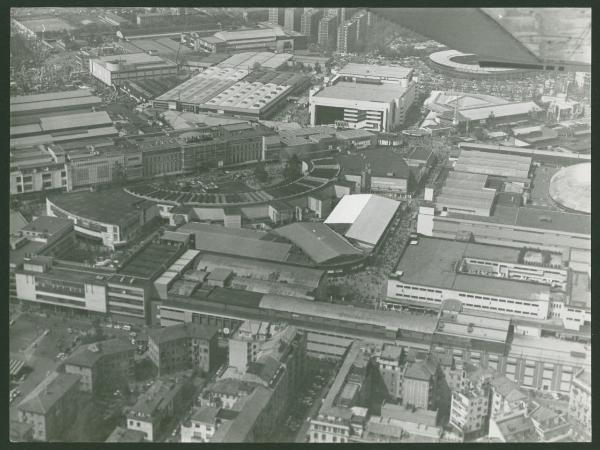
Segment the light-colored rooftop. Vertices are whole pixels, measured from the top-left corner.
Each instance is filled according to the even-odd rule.
[[[186,103],[203,104],[212,98],[225,90],[247,75],[249,71],[239,69],[210,67],[171,90],[159,96],[156,100],[165,101],[178,101]]]
[[[533,111],[538,112],[542,110],[537,104],[532,101],[522,102],[505,104],[486,107],[467,109],[462,109],[459,114],[466,120],[476,121],[479,120],[487,120],[491,113],[496,118],[528,114]]]
[[[483,174],[514,178],[525,179],[528,177],[532,162],[531,156],[519,156],[475,151],[462,149],[458,159],[454,168],[456,172],[466,172]]]
[[[345,76],[368,77],[391,78],[404,79],[408,78],[414,69],[398,66],[381,65],[369,64],[349,63],[343,67],[338,71],[338,75]]]
[[[374,85],[340,81],[333,85],[326,87],[313,96],[316,98],[330,98],[350,101],[361,101],[383,103],[390,103],[396,99],[404,95],[405,89],[398,85],[391,84]]]
[[[552,199],[560,205],[571,210],[589,214],[591,213],[591,163],[583,163],[563,168],[552,176],[549,188],[549,193]]]
[[[472,293],[504,297],[509,296],[514,298],[532,301],[540,301],[545,296],[549,296],[549,286],[528,282],[464,274],[457,272],[457,266],[460,261],[469,254],[468,249],[471,243],[465,242],[423,237],[419,241],[418,245],[412,245],[407,247],[401,260],[396,269],[403,272],[401,280],[406,283],[421,285]],[[492,259],[497,247],[502,251],[502,247],[489,245],[489,254]]]

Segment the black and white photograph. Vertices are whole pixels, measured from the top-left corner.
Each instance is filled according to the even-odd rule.
[[[415,443],[583,443],[592,441],[591,199],[592,7],[202,7],[117,7],[99,6],[10,7],[10,57],[9,214],[9,442],[82,443],[300,443],[364,443],[373,445]]]

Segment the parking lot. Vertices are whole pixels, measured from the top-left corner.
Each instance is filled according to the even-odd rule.
[[[281,426],[269,440],[273,442],[305,442],[306,431],[308,428],[310,418],[316,414],[323,398],[336,373],[336,364],[329,361],[309,358],[307,362],[308,366],[308,373],[303,387],[297,394],[295,403],[290,406]]]
[[[553,175],[560,170],[560,168],[544,165],[535,168],[535,173],[532,184],[531,195],[531,201],[534,206],[539,206],[559,210],[559,208],[550,197],[549,192],[550,181]]]
[[[21,393],[10,405],[10,418],[16,418],[16,405],[47,376],[48,372],[56,370],[74,349],[80,344],[98,339],[92,336],[94,327],[91,319],[82,319],[70,316],[67,321],[63,316],[35,313],[15,313],[11,317],[12,324],[9,329],[9,343],[10,359],[16,359],[24,361],[26,365],[25,377],[10,386]],[[119,328],[102,328],[103,338],[109,338],[118,336],[132,339],[131,332],[118,325]],[[136,334],[138,340],[144,340],[144,334]]]

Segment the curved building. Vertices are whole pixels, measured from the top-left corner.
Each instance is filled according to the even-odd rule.
[[[143,225],[159,215],[158,208],[155,203],[137,198],[121,190],[108,190],[99,192],[85,191],[69,193],[46,198],[46,209],[49,216],[66,218],[74,222],[76,232],[93,239],[101,240],[104,245],[113,249],[117,246],[124,245],[129,240],[138,235]]]
[[[451,74],[460,77],[476,78],[495,77],[507,77],[516,76],[522,73],[522,70],[490,67],[480,67],[476,59],[476,55],[461,52],[456,50],[445,50],[443,51],[435,52],[429,55],[429,62],[432,67],[438,71]]]
[[[549,193],[552,199],[559,205],[569,210],[590,214],[591,212],[591,163],[582,163],[563,168],[553,175],[550,182]]]

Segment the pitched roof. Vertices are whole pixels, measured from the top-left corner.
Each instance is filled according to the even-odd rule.
[[[19,405],[19,409],[25,411],[44,415],[50,412],[56,403],[79,382],[81,376],[72,374],[53,372],[28,394]]]
[[[210,225],[191,222],[184,225],[177,230],[179,232],[186,232],[195,235],[195,241],[196,249],[209,252],[226,254],[278,261],[285,261],[288,257],[292,245],[262,240],[267,234],[251,230],[227,228],[216,225]]]
[[[274,233],[284,237],[292,242],[297,246],[318,264],[324,263],[333,259],[343,257],[361,256],[362,252],[353,246],[343,237],[329,228],[327,225],[319,222],[297,222],[275,229]]]
[[[428,358],[427,360],[414,362],[408,365],[406,369],[404,374],[404,378],[418,379],[419,380],[429,381],[431,377],[435,374],[436,367],[433,361]]]
[[[74,365],[88,367],[92,367],[102,358],[106,356],[129,351],[132,352],[132,359],[135,348],[128,340],[121,338],[117,338],[99,342],[97,342],[92,344],[79,346],[75,352],[65,361],[65,365]]]

